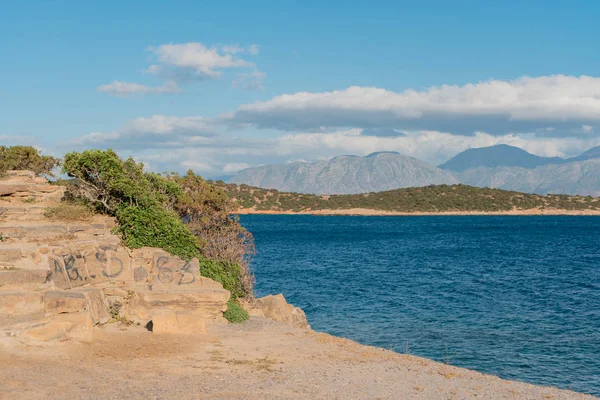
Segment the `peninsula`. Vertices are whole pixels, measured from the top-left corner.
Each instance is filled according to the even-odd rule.
[[[318,195],[284,192],[245,185],[228,184],[221,181],[213,182],[238,205],[237,214],[299,214],[322,215],[497,215],[600,215],[600,198],[588,196],[573,196],[561,194],[536,195],[498,189],[480,188],[460,184],[454,185],[438,185],[422,187],[398,189],[373,193],[345,195]]]

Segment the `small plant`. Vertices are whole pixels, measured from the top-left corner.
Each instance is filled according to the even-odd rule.
[[[94,213],[92,209],[85,205],[77,204],[73,204],[66,202],[62,202],[57,205],[46,208],[44,215],[47,218],[52,220],[71,221],[89,222],[93,219]]]
[[[249,315],[246,310],[245,310],[239,305],[234,301],[230,300],[227,304],[228,308],[223,314],[223,315],[229,322],[234,323],[243,323],[249,319]]]
[[[128,326],[129,326],[135,323],[134,322],[120,315],[120,312],[123,305],[120,301],[114,301],[109,307],[108,311],[113,321],[114,321],[121,325]]]
[[[23,203],[35,203],[36,201],[35,197],[28,197],[28,198],[23,200]]]

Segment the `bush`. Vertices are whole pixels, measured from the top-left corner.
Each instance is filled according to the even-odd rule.
[[[60,165],[60,160],[50,156],[42,156],[40,151],[30,146],[14,146],[10,147],[4,146],[0,146],[0,176],[4,175],[7,171],[16,170],[28,170],[32,171],[38,175],[46,175],[53,176],[52,171],[54,168]]]
[[[200,258],[198,241],[179,219],[175,213],[158,207],[141,207],[135,206],[125,206],[119,209],[116,215],[119,223],[117,230],[122,236],[123,241],[126,246],[132,248],[138,248],[147,246],[161,248],[185,260],[189,260],[193,258]]]
[[[246,310],[245,310],[234,301],[230,300],[227,304],[228,308],[223,314],[223,315],[229,322],[234,323],[242,323],[248,320],[250,317]]]
[[[224,269],[231,272],[228,276],[235,277],[236,281],[241,283],[239,289],[244,293],[239,296],[251,296],[254,279],[249,266],[251,258],[254,253],[254,245],[252,236],[246,229],[241,226],[237,217],[232,217],[236,206],[223,190],[195,175],[191,170],[185,175],[170,174],[169,179],[177,184],[183,192],[177,199],[173,206],[190,231],[200,240],[202,254],[206,259],[223,261],[225,265],[231,266]]]
[[[138,248],[146,246],[161,248],[186,260],[201,256],[199,241],[185,226],[176,213],[170,210],[183,192],[177,184],[157,174],[144,172],[144,166],[130,158],[123,161],[113,150],[89,150],[81,153],[70,153],[65,156],[63,172],[76,179],[76,183],[69,186],[70,195],[87,199],[108,213],[115,216],[119,224],[117,232],[121,234],[125,245],[131,248]]]
[[[200,261],[200,269],[203,276],[210,278],[223,284],[223,287],[227,290],[231,292],[231,298],[236,299],[239,297],[247,297],[248,294],[243,284],[242,270],[239,265],[225,261],[213,260],[209,260],[205,259]]]
[[[191,172],[182,177],[176,174],[164,175],[144,172],[144,165],[131,159],[123,160],[113,151],[90,150],[79,153],[70,153],[65,156],[63,172],[76,179],[68,187],[67,195],[71,198],[83,198],[99,210],[116,217],[118,224],[116,231],[121,234],[124,244],[131,248],[158,247],[184,259],[198,258],[203,266],[201,270],[203,275],[222,283],[224,287],[231,292],[232,298],[252,296],[253,277],[249,268],[249,259],[254,249],[251,235],[231,215],[234,206],[224,192]]]

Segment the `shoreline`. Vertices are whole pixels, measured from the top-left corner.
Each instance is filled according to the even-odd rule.
[[[520,399],[590,400],[598,398],[592,395],[554,387],[501,378],[497,376],[439,362],[426,358],[361,344],[351,340],[254,316],[244,324],[210,325],[206,334],[169,334],[155,335],[143,327],[107,325],[95,331],[95,340],[89,343],[65,342],[32,346],[0,337],[0,377],[5,385],[1,393],[8,399],[28,398],[33,400],[55,398],[58,392],[65,398],[89,398],[92,394],[99,398],[121,398],[126,391],[130,400],[141,400],[150,398],[179,399],[219,399],[260,400],[269,398],[288,399],[356,399],[363,398],[435,400],[480,398],[489,400]]]
[[[325,216],[600,216],[600,210],[571,210],[549,209],[536,209],[484,212],[486,211],[458,211],[436,212],[401,212],[359,208],[349,209],[331,209],[300,211],[299,212],[293,211],[257,210],[253,208],[241,208],[236,211],[236,214],[243,215],[302,215]]]

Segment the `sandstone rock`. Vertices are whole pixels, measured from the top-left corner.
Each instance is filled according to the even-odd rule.
[[[54,314],[73,313],[87,310],[86,309],[87,303],[85,294],[71,291],[49,291],[44,296],[44,302],[45,312],[49,314]]]
[[[242,299],[238,299],[238,302],[243,309],[246,310],[251,317],[265,317],[265,315],[262,309],[258,308],[255,302],[250,302],[246,300]]]
[[[39,293],[21,292],[0,292],[0,316],[8,316],[20,314],[27,314],[41,312],[44,310],[43,296]]]
[[[32,338],[45,341],[49,340],[70,339],[87,342],[92,341],[93,337],[93,324],[91,316],[88,311],[81,311],[83,312],[60,314],[52,316],[49,322],[44,325],[27,331],[26,335]]]
[[[36,178],[36,174],[32,171],[26,170],[13,170],[9,171],[5,171],[5,177],[8,179],[13,179],[16,177],[24,178],[28,178],[32,179]],[[45,180],[44,178],[44,182],[48,182]]]
[[[46,207],[57,203],[64,190],[29,172],[15,172],[6,180],[0,182],[0,196],[9,195],[9,207],[0,225],[0,230],[9,240],[0,244],[0,268],[9,266],[10,270],[0,270],[0,334],[23,335],[40,340],[49,340],[69,338],[87,341],[92,339],[93,326],[110,320],[109,305],[115,305],[123,318],[146,324],[151,320],[155,333],[206,332],[207,323],[227,323],[222,314],[226,309],[230,294],[221,284],[200,275],[200,265],[198,260],[185,261],[156,248],[144,248],[130,251],[121,246],[120,238],[109,231],[115,224],[114,219],[97,217],[92,224],[51,222],[41,216]],[[31,197],[41,200],[34,205],[20,201]]]
[[[207,333],[206,321],[193,313],[180,313],[172,312],[170,313],[163,313],[154,315],[151,322],[152,332],[157,334],[172,333]]]
[[[262,298],[256,299],[256,306],[264,313],[265,317],[301,328],[310,329],[306,316],[303,310],[288,303],[282,294],[276,295],[269,295]]]
[[[226,311],[230,293],[223,289],[219,290],[209,289],[204,290],[174,291],[140,291],[135,293],[123,307],[121,314],[127,319],[144,324],[153,319],[156,315],[165,315],[174,313],[184,315],[194,315],[196,318],[216,323],[223,322],[222,312]]]
[[[94,325],[107,323],[111,318],[108,312],[108,305],[103,292],[101,288],[87,287],[74,289],[72,291],[83,295],[86,301],[86,308],[90,313],[91,318]]]
[[[27,288],[34,289],[42,288],[49,280],[52,273],[48,270],[11,270],[9,271],[0,271],[0,289],[5,289],[9,287]]]
[[[17,193],[27,192],[28,186],[24,184],[17,184],[4,183],[0,184],[0,196],[9,196],[14,195]]]

